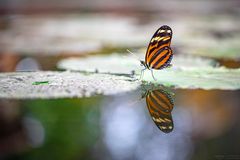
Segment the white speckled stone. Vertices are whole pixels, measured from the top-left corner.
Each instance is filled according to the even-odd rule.
[[[86,97],[100,94],[101,95],[111,95],[119,93],[131,91],[139,87],[140,83],[136,81],[132,81],[132,78],[121,76],[110,75],[102,74],[85,74],[77,72],[18,72],[14,73],[0,73],[0,98],[49,98],[72,97]],[[42,81],[48,81],[49,83],[34,85],[33,82],[40,82]]]

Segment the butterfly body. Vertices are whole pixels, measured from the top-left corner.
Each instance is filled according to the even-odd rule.
[[[169,26],[165,25],[163,25],[155,32],[149,43],[146,53],[145,57],[145,61],[141,61],[141,64],[146,68],[143,70],[148,69],[152,71],[151,69],[154,69],[159,70],[170,66],[171,61],[173,57],[173,55],[172,50],[170,46],[172,37],[172,30]]]

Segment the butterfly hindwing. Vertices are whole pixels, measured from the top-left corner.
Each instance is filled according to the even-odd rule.
[[[146,54],[145,58],[145,62],[149,69],[150,68],[157,69],[161,69],[168,66],[170,63],[172,59],[172,51],[170,47],[172,36],[172,30],[169,26],[165,25],[163,26],[161,26],[154,34],[150,41]]]

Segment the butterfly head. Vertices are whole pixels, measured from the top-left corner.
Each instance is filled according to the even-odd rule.
[[[149,68],[146,63],[142,60],[140,60],[140,65],[146,67],[144,68]]]

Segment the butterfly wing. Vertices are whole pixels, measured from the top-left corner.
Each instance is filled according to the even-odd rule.
[[[147,93],[146,100],[147,106],[151,116],[153,120],[159,129],[165,133],[168,133],[172,131],[174,127],[173,124],[173,122],[171,112],[173,108],[173,101],[170,95],[165,92],[161,90],[153,90],[155,91],[150,91]]]
[[[172,30],[169,26],[165,25],[163,26],[161,26],[154,34],[150,41],[145,57],[145,62],[149,68],[157,69],[161,69],[168,66],[169,65],[171,61],[173,56],[172,51],[170,47],[172,36]]]

